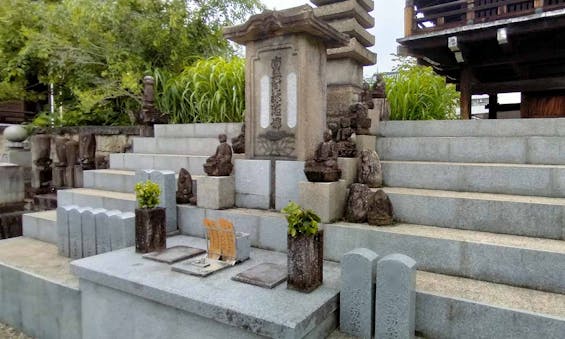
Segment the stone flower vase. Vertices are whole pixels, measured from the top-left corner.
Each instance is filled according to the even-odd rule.
[[[287,263],[288,275],[287,288],[298,291],[308,293],[314,290],[323,283],[323,231],[319,231],[316,235],[310,236],[299,234],[295,237],[288,235],[288,252]]]
[[[159,207],[155,208],[137,208],[135,211],[135,230],[136,252],[141,253],[148,253],[158,251],[166,250],[166,217],[165,208]]]

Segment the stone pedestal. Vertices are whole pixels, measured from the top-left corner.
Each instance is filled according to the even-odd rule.
[[[73,187],[77,188],[81,188],[84,186],[83,173],[83,167],[80,165],[76,165],[75,164],[73,173],[74,177],[74,185]]]
[[[66,167],[59,167],[55,166],[54,168],[53,166],[53,186],[56,188],[61,188],[66,186],[65,182],[66,174]]]
[[[301,206],[307,209],[311,209],[319,215],[322,223],[330,223],[342,218],[344,212],[346,197],[346,183],[343,179],[337,182],[324,183],[302,182],[299,183],[299,202]]]
[[[18,165],[24,167],[31,167],[32,165],[31,153],[29,150],[19,149],[8,149],[6,152],[6,158],[9,163],[17,164]]]
[[[251,158],[263,157],[304,160],[312,157],[326,127],[326,95],[327,87],[326,76],[327,48],[340,47],[347,45],[348,38],[314,15],[312,7],[306,5],[282,11],[268,11],[251,17],[245,24],[226,28],[223,34],[229,39],[246,46],[246,157]]]
[[[218,210],[219,209],[225,209],[234,207],[235,203],[235,180],[234,176],[218,177],[203,176],[198,181],[197,206],[203,208]]]
[[[304,161],[276,161],[275,178],[275,191],[276,209],[279,210],[287,206],[290,201],[299,202],[299,187],[298,189],[299,182],[308,181],[304,173]]]
[[[64,178],[65,186],[68,187],[76,187],[75,184],[75,166],[69,166],[65,168],[65,180]]]
[[[359,154],[364,150],[376,150],[377,137],[373,135],[357,135],[355,138],[355,142],[357,146],[357,150]]]
[[[356,182],[357,178],[358,160],[357,158],[343,158],[339,157],[338,160],[338,166],[341,170],[341,180],[345,181],[347,187]]]
[[[244,160],[240,159],[235,161],[235,206],[243,208],[268,209],[272,206],[272,169],[271,160]]]
[[[166,247],[166,218],[165,209],[158,207],[159,208],[147,209],[135,209],[135,242],[136,252],[141,253],[147,253],[164,250]]]

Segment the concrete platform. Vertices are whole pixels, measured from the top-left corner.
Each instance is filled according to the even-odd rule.
[[[61,206],[76,205],[80,207],[101,208],[109,210],[118,210],[124,212],[133,212],[137,205],[134,193],[129,193],[115,192],[85,188],[74,189],[62,190],[57,192],[58,205]]]
[[[481,137],[485,136],[504,137],[527,136],[565,136],[565,118],[555,118],[551,119],[511,119],[489,120],[455,120],[433,121],[382,121],[379,128],[379,135],[383,137]]]
[[[379,138],[377,144],[377,151],[382,160],[419,161],[478,163],[505,163],[528,164],[552,164],[565,165],[565,137],[544,137],[401,137]]]
[[[176,338],[185,337],[212,338],[229,337],[240,338],[264,336],[278,338],[324,338],[337,327],[339,264],[328,262],[324,265],[324,285],[309,294],[288,290],[284,283],[271,290],[233,281],[230,278],[244,270],[263,262],[286,264],[286,255],[262,250],[252,250],[251,259],[232,268],[221,271],[207,278],[200,278],[171,271],[170,265],[144,259],[131,248],[75,261],[71,264],[73,272],[80,278],[83,312],[83,338]],[[204,240],[182,236],[168,238],[168,246],[184,245],[205,248]]]
[[[193,175],[205,175],[203,168],[203,165],[209,156],[182,155],[160,154],[123,153],[117,154],[110,154],[110,168],[115,169],[134,170],[141,169],[170,170],[178,173],[181,168],[185,168]]]
[[[55,245],[31,239],[21,237],[0,241],[0,321],[22,330],[27,334],[33,337],[45,339],[74,339],[81,338],[81,315],[80,292],[78,288],[78,279],[70,273],[69,266],[70,259],[59,256]]]
[[[504,194],[561,198],[565,197],[565,165],[540,165],[506,164],[461,163],[401,161],[382,161],[384,186],[439,190]]]
[[[136,153],[163,154],[194,155],[210,156],[210,155],[214,154],[219,143],[217,136],[204,138],[173,138],[169,137],[149,138],[145,138],[137,137],[133,138],[133,151]]]
[[[53,244],[57,244],[57,225],[56,227],[57,219],[56,210],[50,210],[46,211],[24,214],[22,220],[23,236],[32,239],[34,239]]]
[[[356,248],[363,247],[373,250],[382,256],[394,253],[402,253],[415,259],[419,270],[523,287],[557,293],[565,294],[565,241],[542,239],[464,230],[453,229],[407,224],[399,224],[387,227],[375,227],[366,225],[346,223],[324,224],[324,257],[328,260],[338,261],[346,253]]]
[[[420,224],[443,227],[544,238],[561,240],[565,240],[565,198],[554,198],[463,192],[385,187],[385,191],[389,196],[393,205],[396,220],[405,223]]]

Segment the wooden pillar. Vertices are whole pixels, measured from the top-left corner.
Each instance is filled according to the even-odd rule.
[[[541,13],[543,12],[543,8],[545,4],[545,1],[543,0],[534,0],[534,4],[535,12],[537,13]]]
[[[475,0],[467,0],[467,10],[466,15],[467,25],[473,24],[474,23],[475,15],[474,4]]]
[[[412,0],[406,0],[406,2],[404,14],[405,18],[404,19],[404,33],[405,37],[409,37],[413,34],[414,24],[414,17],[415,19],[414,10],[414,1]]]
[[[468,67],[464,67],[461,72],[460,85],[460,104],[461,120],[467,120],[471,119],[472,109],[472,101],[471,82],[472,78],[471,69]]]
[[[497,94],[491,95],[493,94],[489,95],[489,119],[497,119],[498,105],[498,101]]]

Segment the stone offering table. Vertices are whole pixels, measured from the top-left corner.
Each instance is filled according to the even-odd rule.
[[[251,259],[237,266],[223,270],[205,279],[174,272],[169,265],[144,259],[131,248],[75,261],[71,264],[73,272],[79,277],[82,300],[83,338],[117,337],[122,338],[161,337],[165,338],[180,337],[218,337],[257,338],[261,336],[281,338],[325,337],[337,327],[340,269],[337,263],[325,262],[324,267],[324,285],[307,295],[287,289],[284,283],[270,290],[230,280],[233,276],[261,263],[268,262],[285,265],[287,256],[281,253],[252,249]],[[205,240],[183,236],[168,238],[168,246],[182,245],[205,249]]]

